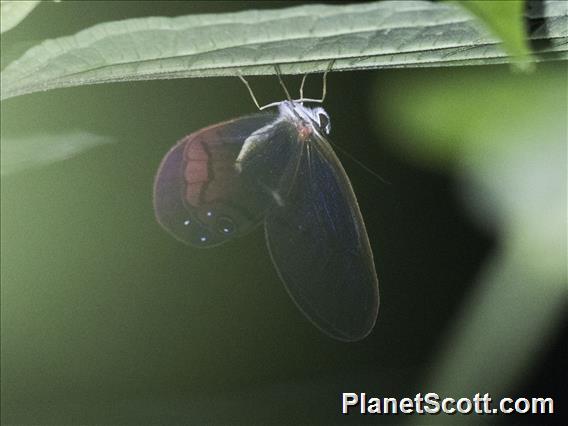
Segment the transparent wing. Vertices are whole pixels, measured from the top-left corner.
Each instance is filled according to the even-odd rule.
[[[363,220],[353,190],[346,174],[327,141],[314,134],[304,142],[295,177],[283,205],[276,205],[269,212],[265,220],[266,238],[273,262],[290,295],[304,314],[321,330],[332,337],[344,341],[353,341],[362,339],[371,331],[375,323],[379,306],[378,283],[371,250]]]
[[[240,173],[235,166],[239,154],[246,140],[255,132],[257,140],[270,139],[271,126],[277,119],[277,114],[257,114],[222,123],[200,130],[183,138],[166,154],[157,173],[154,186],[154,208],[157,220],[172,235],[183,242],[200,247],[211,247],[248,232],[261,222],[271,201],[270,196],[261,188],[249,179],[253,173]],[[259,128],[266,131],[259,133]]]

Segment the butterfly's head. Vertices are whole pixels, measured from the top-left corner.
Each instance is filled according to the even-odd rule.
[[[331,129],[330,117],[327,112],[321,107],[310,108],[303,105],[303,103],[296,101],[284,101],[279,105],[280,112],[290,118],[294,121],[300,119],[317,126],[317,131],[329,136]]]

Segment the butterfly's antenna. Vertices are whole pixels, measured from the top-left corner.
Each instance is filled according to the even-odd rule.
[[[375,172],[358,160],[353,156],[343,149],[328,139],[327,141],[336,149],[351,160],[356,164],[369,173],[378,179],[385,184],[386,184],[390,185],[391,183],[383,178]]]
[[[247,88],[252,99],[255,104],[259,110],[262,110],[264,108],[261,108],[256,98],[250,85],[246,79],[241,75],[239,74],[238,76],[240,80],[244,83]]]
[[[281,71],[279,65],[275,65],[275,68],[278,79],[281,86],[282,86],[288,100],[288,101],[292,101],[291,97],[288,90],[285,85],[282,79],[281,75]]]

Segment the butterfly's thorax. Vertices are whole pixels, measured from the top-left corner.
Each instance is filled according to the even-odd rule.
[[[285,200],[295,181],[300,163],[309,146],[317,141],[325,143],[325,135],[330,130],[329,117],[322,107],[310,108],[305,106],[299,101],[283,101],[277,105],[278,111],[273,122],[267,124],[251,134],[244,142],[235,162],[234,168],[242,178],[249,181],[253,185],[261,188],[266,193],[280,206],[285,205]]]
[[[288,137],[283,138],[279,138],[280,143],[286,143],[307,142],[314,134],[322,138],[329,133],[330,127],[328,115],[322,107],[311,108],[304,106],[301,102],[295,101],[282,101],[278,106],[278,115],[274,123],[271,123],[259,129],[253,133],[246,139],[236,160],[235,166],[237,170],[242,171],[248,159],[260,150],[264,150],[264,146],[270,139],[266,138],[266,134],[276,127],[275,124],[280,123],[286,123],[289,127]]]

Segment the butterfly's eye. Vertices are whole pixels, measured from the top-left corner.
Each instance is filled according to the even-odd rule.
[[[328,125],[330,124],[329,121],[330,121],[328,116],[326,114],[320,113],[319,115],[320,127],[321,127],[327,130]]]

